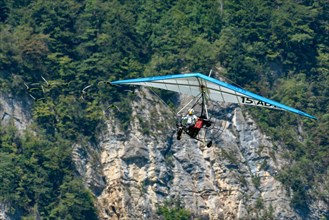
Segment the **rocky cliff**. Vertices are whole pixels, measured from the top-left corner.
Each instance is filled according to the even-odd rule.
[[[32,116],[31,115],[31,104],[28,100],[20,98],[10,94],[4,94],[0,93],[0,121],[1,125],[3,125],[7,124],[11,121],[13,122],[18,131],[24,131],[31,123]]]
[[[215,137],[214,145],[210,148],[183,135],[181,142],[176,140],[174,120],[168,120],[173,113],[155,97],[146,90],[137,91],[138,100],[132,103],[133,113],[129,131],[121,129],[113,114],[107,121],[107,128],[100,137],[100,165],[105,181],[104,189],[98,197],[98,203],[101,219],[156,219],[160,217],[155,213],[158,206],[169,200],[178,200],[196,217],[204,219],[255,219],[261,217],[266,217],[278,219],[297,219],[301,218],[289,207],[290,197],[283,185],[274,178],[279,169],[287,164],[281,157],[282,148],[272,143],[270,138],[261,132],[254,121],[237,106],[223,105],[221,123],[225,129]]]
[[[78,143],[72,146],[72,152],[76,167],[86,184],[96,196],[100,219],[161,219],[156,210],[167,201],[177,201],[195,217],[202,219],[304,219],[297,212],[290,207],[291,196],[281,183],[275,179],[277,172],[283,167],[289,165],[282,156],[285,151],[279,144],[274,144],[270,137],[263,133],[252,118],[236,105],[222,105],[216,116],[217,124],[224,128],[219,132],[214,134],[214,142],[212,148],[207,148],[203,143],[192,140],[185,135],[180,141],[176,141],[174,113],[155,96],[147,90],[136,90],[136,98],[131,102],[132,112],[129,129],[124,129],[113,113],[107,113],[106,128],[102,130],[97,144]],[[15,97],[2,95],[0,105],[1,124],[5,124],[12,120],[21,132],[31,124],[31,112],[28,102],[17,101]],[[323,210],[326,205],[319,201],[311,204],[309,219],[318,219],[318,210]],[[5,213],[8,208],[5,204],[0,204],[0,219],[8,219]],[[185,104],[186,97],[181,97],[181,104]]]

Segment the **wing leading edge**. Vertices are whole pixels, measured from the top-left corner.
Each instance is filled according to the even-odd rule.
[[[162,76],[158,76],[142,78],[122,80],[110,82],[114,85],[122,84],[139,85],[153,87],[172,91],[194,96],[198,96],[201,92],[201,88],[205,89],[207,94],[211,100],[222,102],[234,103],[254,106],[261,107],[271,108],[281,110],[285,110],[314,119],[317,118],[304,112],[264,97],[216,79],[207,76],[200,73],[190,73],[186,74],[181,74]]]

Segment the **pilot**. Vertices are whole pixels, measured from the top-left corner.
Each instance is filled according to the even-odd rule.
[[[182,118],[183,125],[186,125],[184,126],[189,127],[194,126],[198,118],[194,113],[194,109],[189,109],[188,112],[188,114]]]
[[[194,113],[194,108],[193,110],[192,108],[188,110],[188,114],[182,118],[182,124],[186,127],[188,131],[187,133],[193,138],[195,138],[198,134],[200,129],[201,129],[203,122],[202,124],[202,119],[199,119]]]

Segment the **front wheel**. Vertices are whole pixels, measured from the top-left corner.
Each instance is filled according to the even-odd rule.
[[[178,128],[177,135],[177,140],[180,140],[181,139],[181,135],[182,135],[183,130],[180,126],[180,128]]]

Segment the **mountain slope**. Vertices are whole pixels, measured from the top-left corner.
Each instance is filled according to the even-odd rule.
[[[5,189],[0,197],[0,202],[12,208],[8,216],[71,216],[75,218],[95,217],[97,212],[92,202],[101,204],[99,216],[125,216],[118,209],[126,210],[127,216],[140,215],[143,206],[147,208],[149,214],[165,216],[167,208],[177,209],[177,214],[190,215],[230,216],[230,212],[245,216],[244,209],[253,214],[251,218],[276,216],[283,212],[285,217],[314,218],[328,215],[328,156],[328,109],[329,40],[328,26],[329,4],[327,0],[311,1],[233,0],[211,1],[142,1],[60,0],[48,1],[39,0],[17,1],[5,0],[0,3],[0,64],[1,110],[2,120],[0,145],[2,166],[0,170],[2,178],[0,189]],[[152,105],[161,105],[159,99],[142,90],[145,95],[136,96],[129,87],[112,87],[100,81],[186,72],[208,72],[211,68],[217,70],[220,75],[234,83],[252,91],[315,115],[320,120],[314,121],[284,113],[248,108],[238,110],[225,106],[223,111],[233,115],[225,119],[230,126],[217,141],[213,151],[203,150],[194,143],[184,142],[180,147],[173,136],[173,114],[165,105],[153,109]],[[124,199],[130,198],[126,182],[112,184],[112,171],[128,182],[141,173],[131,189],[137,195],[142,195],[137,189],[146,193],[144,206],[127,203],[107,207],[101,199],[105,199],[112,187],[126,193]],[[214,206],[219,198],[229,197],[234,183],[239,192],[233,206],[225,202],[221,213],[216,212]],[[227,171],[230,181],[228,193],[212,197],[225,186],[212,183],[226,177],[222,170]],[[278,189],[271,208],[265,181],[267,177]],[[177,106],[182,97],[176,98],[170,93],[156,91],[171,106]],[[151,172],[151,163],[162,183],[157,183],[153,174],[152,181],[142,173]],[[171,201],[164,203],[166,197],[177,194],[184,199],[181,204]],[[273,208],[286,199],[285,210]],[[82,100],[81,92],[87,85],[92,85]],[[123,167],[105,164],[107,160],[122,164]],[[177,187],[187,181],[187,192]],[[157,190],[150,190],[154,183],[160,184]],[[216,162],[217,172],[208,167]],[[17,119],[30,122],[25,127]],[[136,101],[145,103],[136,107]],[[128,171],[127,177],[119,172]],[[30,105],[19,104],[24,100]],[[118,145],[109,143],[115,139]],[[23,127],[32,132],[23,132]],[[207,195],[207,186],[212,194]],[[136,144],[136,149],[128,146]],[[158,209],[154,203],[161,205]]]

